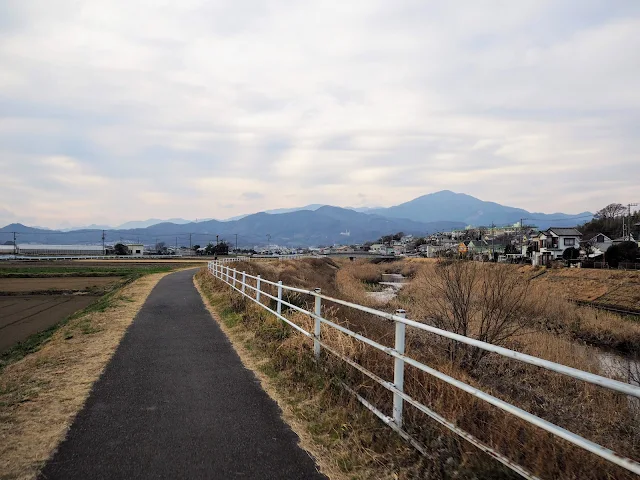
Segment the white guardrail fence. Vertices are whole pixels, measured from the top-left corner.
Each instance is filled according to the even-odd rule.
[[[426,449],[402,429],[404,400],[405,401],[527,479],[538,478],[527,470],[405,393],[403,388],[405,364],[411,365],[492,405],[623,468],[640,475],[640,463],[622,456],[611,450],[567,430],[415,360],[405,355],[405,330],[407,326],[437,335],[564,375],[640,399],[640,387],[587,372],[477,340],[408,319],[404,310],[399,310],[393,314],[323,295],[319,289],[311,290],[283,285],[282,281],[273,282],[230,267],[229,263],[242,260],[249,260],[249,257],[226,258],[208,263],[208,270],[214,277],[257,304],[302,334],[313,339],[315,358],[319,359],[322,348],[346,362],[393,393],[393,412],[390,418],[346,385],[346,389],[357,397],[360,402],[423,454]],[[322,317],[322,304],[323,300],[371,314],[395,323],[395,348],[390,348]],[[323,325],[337,330],[389,355],[394,360],[394,378],[392,382],[383,379],[354,361],[336,351],[322,341],[321,329]],[[308,315],[314,319],[314,332],[308,332],[282,315],[282,305]],[[283,300],[282,296],[283,290],[314,296],[314,311],[309,311]],[[273,296],[261,289],[265,284],[277,287],[277,296]],[[277,301],[275,311],[261,302],[264,297]],[[281,258],[301,258],[301,255]]]

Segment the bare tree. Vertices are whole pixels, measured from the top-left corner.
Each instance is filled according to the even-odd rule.
[[[600,210],[596,212],[594,216],[599,219],[611,219],[621,215],[625,213],[626,209],[622,204],[617,203],[613,203],[608,205]]]
[[[496,345],[506,345],[514,336],[524,332],[534,321],[528,300],[530,279],[507,265],[480,265],[474,262],[456,261],[437,264],[432,276],[426,277],[429,319],[436,327]],[[446,341],[445,350],[451,358],[465,368],[473,369],[488,352],[456,341]]]

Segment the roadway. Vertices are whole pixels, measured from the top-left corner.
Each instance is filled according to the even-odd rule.
[[[298,446],[298,437],[282,419],[277,405],[262,389],[254,374],[245,368],[226,337],[205,307],[192,281],[195,269],[166,275],[155,287],[132,324],[100,379],[96,382],[84,407],[73,422],[66,439],[39,476],[43,479],[156,479],[166,478],[323,479],[311,457]]]

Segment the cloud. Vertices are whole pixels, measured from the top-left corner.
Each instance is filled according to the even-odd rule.
[[[143,1],[60,0],[54,4],[32,0],[3,1],[0,22],[0,163],[4,208],[17,218],[43,225],[98,223],[118,224],[139,217],[223,217],[273,208],[325,203],[341,205],[396,204],[435,190],[450,189],[530,210],[576,212],[599,209],[603,203],[632,201],[637,191],[640,111],[640,66],[636,53],[640,48],[640,3],[633,1],[549,1],[436,3],[415,1],[350,3],[330,2],[170,2],[152,6]]]
[[[241,198],[248,200],[256,200],[264,198],[264,194],[257,192],[245,192],[241,194]]]

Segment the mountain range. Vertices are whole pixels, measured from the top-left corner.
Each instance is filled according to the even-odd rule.
[[[383,235],[402,231],[409,234],[419,235],[465,227],[467,225],[497,225],[512,224],[524,218],[527,223],[543,228],[550,226],[572,226],[589,220],[593,215],[588,212],[572,215],[561,213],[549,214],[533,212],[484,201],[468,195],[445,190],[422,196],[408,202],[388,208],[372,208],[352,209],[315,204],[297,208],[280,209],[231,218],[225,221],[209,220],[194,222],[182,219],[173,219],[162,221],[155,219],[139,222],[128,222],[115,229],[106,229],[106,242],[113,243],[118,241],[151,244],[161,241],[171,245],[175,243],[182,245],[205,244],[218,238],[240,246],[250,246],[271,243],[287,246],[301,246],[360,243],[376,239]],[[18,243],[83,244],[100,244],[102,235],[102,228],[89,228],[66,231],[42,229],[12,223],[0,229],[0,244],[13,239],[11,232],[18,232]]]

